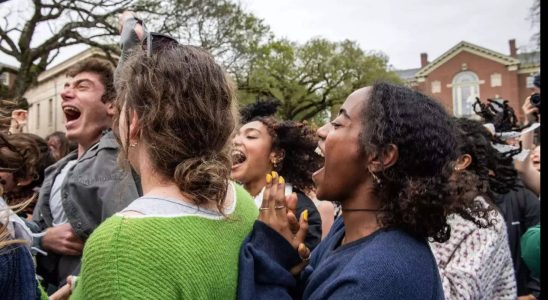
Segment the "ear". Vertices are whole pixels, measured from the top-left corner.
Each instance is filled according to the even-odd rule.
[[[129,133],[129,139],[132,140],[137,140],[139,139],[140,131],[140,126],[137,114],[135,111],[131,111],[129,115],[131,122],[130,120]]]
[[[107,107],[107,115],[112,118],[113,117],[114,117],[116,109],[115,108],[114,101],[110,101],[105,104]]]
[[[24,179],[17,180],[17,186],[26,186],[30,184],[35,179],[32,176]]]
[[[393,144],[390,144],[381,151],[380,155],[376,155],[370,158],[368,165],[368,169],[373,172],[379,172],[388,168],[392,167],[397,161],[399,157],[399,152],[397,146]]]
[[[462,154],[457,160],[455,166],[455,171],[460,171],[464,170],[470,165],[472,161],[472,157],[468,154]]]

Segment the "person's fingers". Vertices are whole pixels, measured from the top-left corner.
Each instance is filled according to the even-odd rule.
[[[72,253],[69,255],[79,255],[82,253],[84,246],[84,244],[82,243],[67,241],[66,240],[63,244],[63,246],[67,252],[68,253]]]
[[[288,211],[287,214],[287,218],[290,230],[295,235],[298,231],[300,227],[299,221],[297,219],[294,213],[290,211]]]
[[[300,227],[298,231],[295,236],[295,241],[299,243],[299,244],[304,242],[306,235],[308,231],[308,211],[306,208],[301,214],[300,220],[299,221],[299,225]]]
[[[275,198],[277,194],[278,190],[279,182],[278,183],[279,177],[278,179],[279,175],[274,171],[272,171],[272,181],[270,185],[269,195],[268,200],[268,206],[270,210],[274,210],[275,204]]]
[[[282,219],[287,221],[287,213],[285,197],[285,181],[283,177],[279,175],[278,179],[277,190],[275,196],[275,207],[276,215]]]
[[[292,193],[292,194],[286,197],[286,205],[289,211],[292,211],[296,216],[298,198],[296,193]]]
[[[50,296],[49,295],[49,300],[61,300],[68,299],[71,293],[71,289],[69,285],[67,284],[66,284]]]
[[[269,206],[269,202],[270,188],[272,184],[272,176],[269,172],[269,174],[266,174],[266,183],[263,194],[263,199],[261,203],[261,207],[259,209],[259,220],[268,223],[268,211],[270,210]]]
[[[300,257],[302,259],[306,261],[309,259],[311,251],[310,250],[304,243],[299,244],[299,245],[297,250]]]
[[[308,262],[307,261],[303,261],[298,264],[290,269],[290,273],[294,276],[299,276],[302,271],[306,266]]]

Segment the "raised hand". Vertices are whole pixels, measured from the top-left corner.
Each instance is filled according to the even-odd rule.
[[[301,244],[306,248],[303,243],[308,229],[308,211],[306,210],[302,213],[299,220],[296,219],[295,214],[297,203],[297,196],[293,194],[287,197],[284,195],[285,189],[285,180],[275,172],[266,175],[266,179],[267,183],[265,189],[259,215],[259,220],[266,224],[281,235],[297,250]],[[307,251],[299,251],[304,253]]]

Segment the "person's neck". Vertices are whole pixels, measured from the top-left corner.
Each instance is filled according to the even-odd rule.
[[[141,180],[141,184],[144,196],[153,196],[163,198],[167,198],[179,200],[179,201],[195,205],[194,201],[188,194],[184,193],[174,181],[170,179],[166,179],[153,169],[147,156],[143,152],[139,155],[139,170],[135,170],[139,173]],[[216,206],[211,202],[207,202],[199,206],[208,209],[215,210]]]
[[[379,229],[380,229],[380,225],[377,220],[377,216],[379,212],[371,211],[347,211],[344,209],[371,209],[373,210],[378,209],[378,201],[373,192],[373,187],[364,187],[361,192],[355,193],[346,199],[341,201],[342,214],[345,227],[345,235],[341,244],[346,244],[370,235]]]
[[[265,175],[261,179],[245,183],[243,186],[249,192],[252,197],[256,197],[262,190],[266,185],[266,172]]]

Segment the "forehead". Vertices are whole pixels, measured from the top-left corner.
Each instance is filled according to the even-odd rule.
[[[369,97],[370,87],[366,87],[357,90],[350,94],[345,101],[341,107],[341,109],[344,109],[351,119],[358,118],[363,107]]]
[[[103,83],[99,74],[91,72],[82,72],[75,75],[77,76],[67,78],[67,83],[71,83],[73,84],[80,81],[88,81],[98,86],[103,87]]]
[[[240,131],[245,132],[243,131],[250,130],[257,130],[257,131],[266,133],[267,132],[267,128],[266,127],[262,122],[258,121],[254,121],[244,124],[240,129]]]

